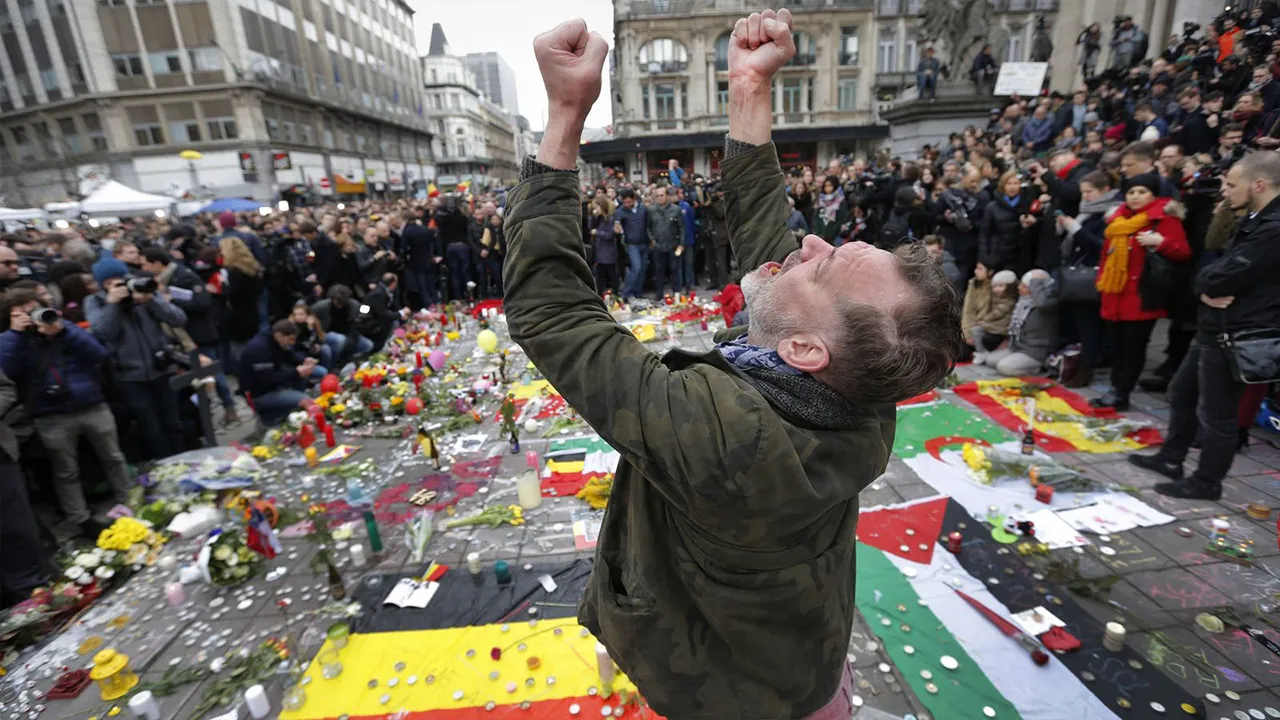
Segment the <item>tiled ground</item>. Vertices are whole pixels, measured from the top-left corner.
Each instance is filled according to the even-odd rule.
[[[1280,636],[1257,617],[1270,611],[1273,593],[1280,593],[1280,558],[1274,521],[1250,521],[1243,513],[1244,506],[1255,499],[1280,506],[1280,450],[1257,442],[1238,457],[1226,495],[1217,503],[1165,500],[1149,490],[1157,479],[1132,467],[1120,456],[1073,454],[1062,457],[1091,473],[1140,487],[1145,501],[1180,518],[1174,524],[1111,536],[1112,556],[1090,549],[1081,561],[1085,576],[1120,575],[1108,602],[1081,601],[1098,619],[1121,619],[1130,630],[1130,643],[1189,690],[1208,698],[1213,719],[1280,705],[1280,660],[1254,641],[1228,634],[1211,635],[1194,624],[1197,612],[1227,604],[1278,641]],[[318,629],[331,621],[307,614],[327,599],[324,580],[307,567],[311,549],[301,540],[285,539],[286,550],[267,566],[288,568],[284,577],[270,582],[260,577],[243,589],[215,591],[190,585],[187,605],[175,609],[165,604],[161,590],[170,577],[156,569],[143,571],[32,662],[33,689],[24,682],[0,681],[0,710],[15,718],[23,706],[47,704],[45,716],[84,719],[108,710],[91,689],[75,701],[44,702],[29,693],[49,686],[48,678],[61,665],[82,663],[73,647],[93,634],[132,657],[133,666],[146,681],[158,678],[169,665],[206,662],[227,649],[255,644],[289,620],[292,634],[308,646],[318,642]],[[574,499],[553,499],[529,513],[526,527],[436,532],[427,557],[461,568],[468,552],[479,552],[484,560],[549,561],[573,559],[572,513],[584,506]],[[922,720],[929,717],[894,672],[882,673],[877,666],[888,659],[860,618],[849,643],[862,709],[856,718],[900,718],[909,711]],[[365,481],[373,486],[389,485],[427,473],[420,458],[408,455],[404,442],[364,440],[360,457],[378,458],[377,475]],[[1252,570],[1201,554],[1210,517],[1226,514],[1237,537],[1254,540],[1260,561]],[[863,491],[863,506],[891,504],[937,494],[896,457],[884,476]],[[344,551],[337,554],[349,589],[371,572],[414,572],[398,528],[383,528],[384,551],[374,564],[357,571]],[[300,502],[300,497],[327,498],[341,494],[340,482],[311,476],[302,468],[289,468],[267,490]],[[486,492],[462,503],[465,514],[486,503],[514,503],[514,476],[523,470],[523,457],[503,453],[503,467]],[[189,686],[161,702],[162,717],[189,717],[201,695],[200,687]],[[1158,419],[1168,413],[1163,399],[1139,394],[1135,411]],[[675,338],[685,348],[709,349],[709,337],[701,333]],[[957,372],[963,380],[986,376],[983,371],[965,367]],[[104,623],[125,614],[130,617],[120,629],[109,629]],[[293,600],[286,616],[274,603],[283,596]],[[529,438],[524,449],[543,450],[547,441]],[[173,552],[186,558],[190,545],[177,544]],[[1160,361],[1160,347],[1153,344],[1151,366]],[[237,439],[247,431],[242,423],[228,437]],[[1187,527],[1196,534],[1188,539],[1174,530]],[[273,683],[273,702],[277,702],[281,683]]]

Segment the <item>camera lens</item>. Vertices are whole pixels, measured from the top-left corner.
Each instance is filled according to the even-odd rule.
[[[127,286],[131,291],[146,294],[154,294],[158,288],[158,284],[153,278],[145,277],[132,277],[127,282]]]
[[[56,322],[59,318],[57,311],[51,308],[38,308],[30,312],[30,316],[33,322],[38,325],[48,326]]]

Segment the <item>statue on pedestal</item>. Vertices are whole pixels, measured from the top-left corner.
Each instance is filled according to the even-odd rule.
[[[926,3],[920,27],[925,38],[942,44],[939,53],[945,65],[948,76],[953,82],[961,82],[969,77],[969,64],[984,45],[992,44],[995,54],[998,58],[1005,44],[1006,32],[997,24],[992,3],[988,0],[932,0]]]

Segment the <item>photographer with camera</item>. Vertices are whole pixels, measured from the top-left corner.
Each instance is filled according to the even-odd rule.
[[[158,292],[160,288],[153,278],[131,275],[122,262],[104,261],[94,266],[94,277],[101,289],[97,294],[86,298],[86,315],[93,333],[110,352],[115,387],[136,422],[145,445],[143,452],[146,459],[165,457],[183,450],[177,395],[169,384],[169,371],[175,355],[164,326],[182,328],[186,321],[186,314]]]
[[[94,449],[119,502],[125,502],[132,483],[124,456],[120,448],[115,419],[106,403],[101,365],[110,357],[107,349],[91,334],[62,319],[59,314],[31,290],[15,290],[5,298],[5,308],[11,329],[0,335],[0,369],[18,387],[18,400],[25,408],[53,466],[55,489],[60,505],[69,522],[79,527],[82,535],[95,539],[104,526],[93,520],[81,488],[78,455],[79,440],[84,437]]]
[[[1127,70],[1138,62],[1144,57],[1147,44],[1146,34],[1134,23],[1130,16],[1117,17],[1113,24],[1113,33],[1110,45],[1113,53],[1110,67],[1114,70]]]

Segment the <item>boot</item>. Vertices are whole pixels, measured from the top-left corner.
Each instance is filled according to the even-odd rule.
[[[1220,500],[1222,493],[1222,483],[1202,479],[1193,475],[1182,482],[1160,483],[1155,486],[1155,491],[1166,496],[1184,499],[1191,499],[1215,501]]]
[[[1236,450],[1238,452],[1245,450],[1248,446],[1250,442],[1250,434],[1248,428],[1240,428],[1238,431],[1238,440]]]
[[[1140,468],[1160,474],[1176,482],[1181,482],[1183,478],[1183,468],[1181,463],[1176,463],[1166,460],[1158,454],[1150,456],[1131,454],[1127,458],[1131,464]]]
[[[1110,408],[1119,411],[1126,411],[1130,409],[1129,399],[1127,396],[1121,397],[1112,390],[1101,397],[1092,399],[1089,404],[1095,408]]]
[[[1093,381],[1094,373],[1092,368],[1085,365],[1080,365],[1070,377],[1063,381],[1063,386],[1070,388],[1077,388],[1088,387]]]
[[[1138,385],[1145,391],[1156,394],[1162,394],[1166,392],[1170,381],[1170,377],[1165,375],[1157,375],[1140,379]]]

